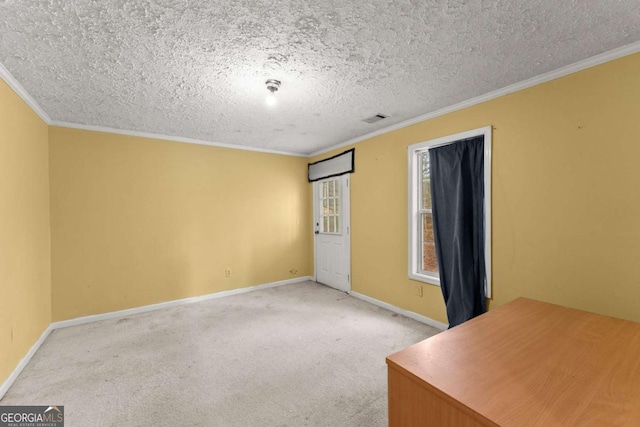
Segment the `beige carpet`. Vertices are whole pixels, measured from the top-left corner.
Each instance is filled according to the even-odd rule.
[[[437,333],[435,329],[313,282],[304,282],[111,320],[57,330],[52,333],[5,396],[0,405],[65,405],[66,427],[117,426],[332,426],[387,426],[386,356]]]

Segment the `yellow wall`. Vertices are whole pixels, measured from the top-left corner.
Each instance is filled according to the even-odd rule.
[[[534,87],[361,142],[356,145],[356,172],[352,177],[352,286],[353,290],[444,322],[446,318],[440,288],[424,283],[424,297],[417,296],[415,287],[420,283],[407,279],[407,145],[488,125],[493,125],[493,299],[491,306],[496,307],[521,295],[635,321],[640,321],[640,163],[640,55],[636,54]],[[311,160],[317,160],[335,153],[328,153]]]
[[[4,382],[51,322],[50,236],[49,221],[49,191],[47,125],[0,79],[0,384]]]
[[[180,143],[55,127],[50,127],[50,138],[53,317],[56,321],[304,276],[311,275],[311,228],[310,189],[305,179],[307,159],[287,156]],[[232,277],[225,277],[226,268],[231,268]]]

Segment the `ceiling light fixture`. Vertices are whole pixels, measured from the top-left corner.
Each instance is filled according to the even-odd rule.
[[[272,106],[274,106],[277,102],[277,100],[275,96],[275,92],[278,91],[279,88],[281,84],[282,83],[278,80],[272,79],[268,79],[266,82],[266,86],[268,91],[270,92],[266,100],[267,105]]]

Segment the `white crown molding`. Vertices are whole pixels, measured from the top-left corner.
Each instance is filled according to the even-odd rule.
[[[349,294],[356,298],[399,314],[430,326],[442,331],[447,330],[448,325],[417,313],[402,309],[393,305],[353,291],[349,293]]]
[[[4,65],[0,63],[0,76],[19,97],[48,125],[51,123],[50,117],[30,95],[8,70]]]
[[[540,75],[477,97],[407,120],[311,153],[306,154],[266,149],[207,141],[195,139],[143,132],[57,121],[52,121],[49,116],[4,66],[0,62],[0,76],[34,111],[48,125],[124,135],[211,146],[249,151],[260,152],[298,157],[313,157],[409,126],[450,113],[515,92],[534,86],[626,56],[640,52],[640,42],[635,42]]]
[[[299,157],[306,157],[304,154],[298,153],[274,150],[255,147],[238,145],[207,141],[190,138],[165,135],[146,132],[119,129],[101,126],[88,125],[61,121],[52,121],[49,125],[55,126],[83,130],[123,135],[128,136],[147,138],[201,145],[257,152],[290,156]]]
[[[152,133],[118,129],[100,126],[87,125],[75,123],[52,120],[49,116],[7,69],[0,62],[0,76],[19,97],[49,126],[56,126],[84,130],[147,138],[202,145],[225,148],[290,156],[299,157],[306,157],[304,154],[245,146],[207,141],[190,138],[171,136]]]
[[[308,154],[307,157],[312,157],[354,144],[384,134],[415,124],[447,114],[518,91],[525,89],[574,73],[629,55],[640,52],[640,42],[636,42],[591,57],[540,75],[470,99],[441,109],[433,112],[424,114],[378,130]]]

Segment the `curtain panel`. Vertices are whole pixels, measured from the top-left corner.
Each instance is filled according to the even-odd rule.
[[[458,325],[486,311],[485,289],[486,274],[485,269],[484,221],[484,136],[480,136],[429,149],[434,233],[434,237],[441,288],[446,306],[450,328]]]

